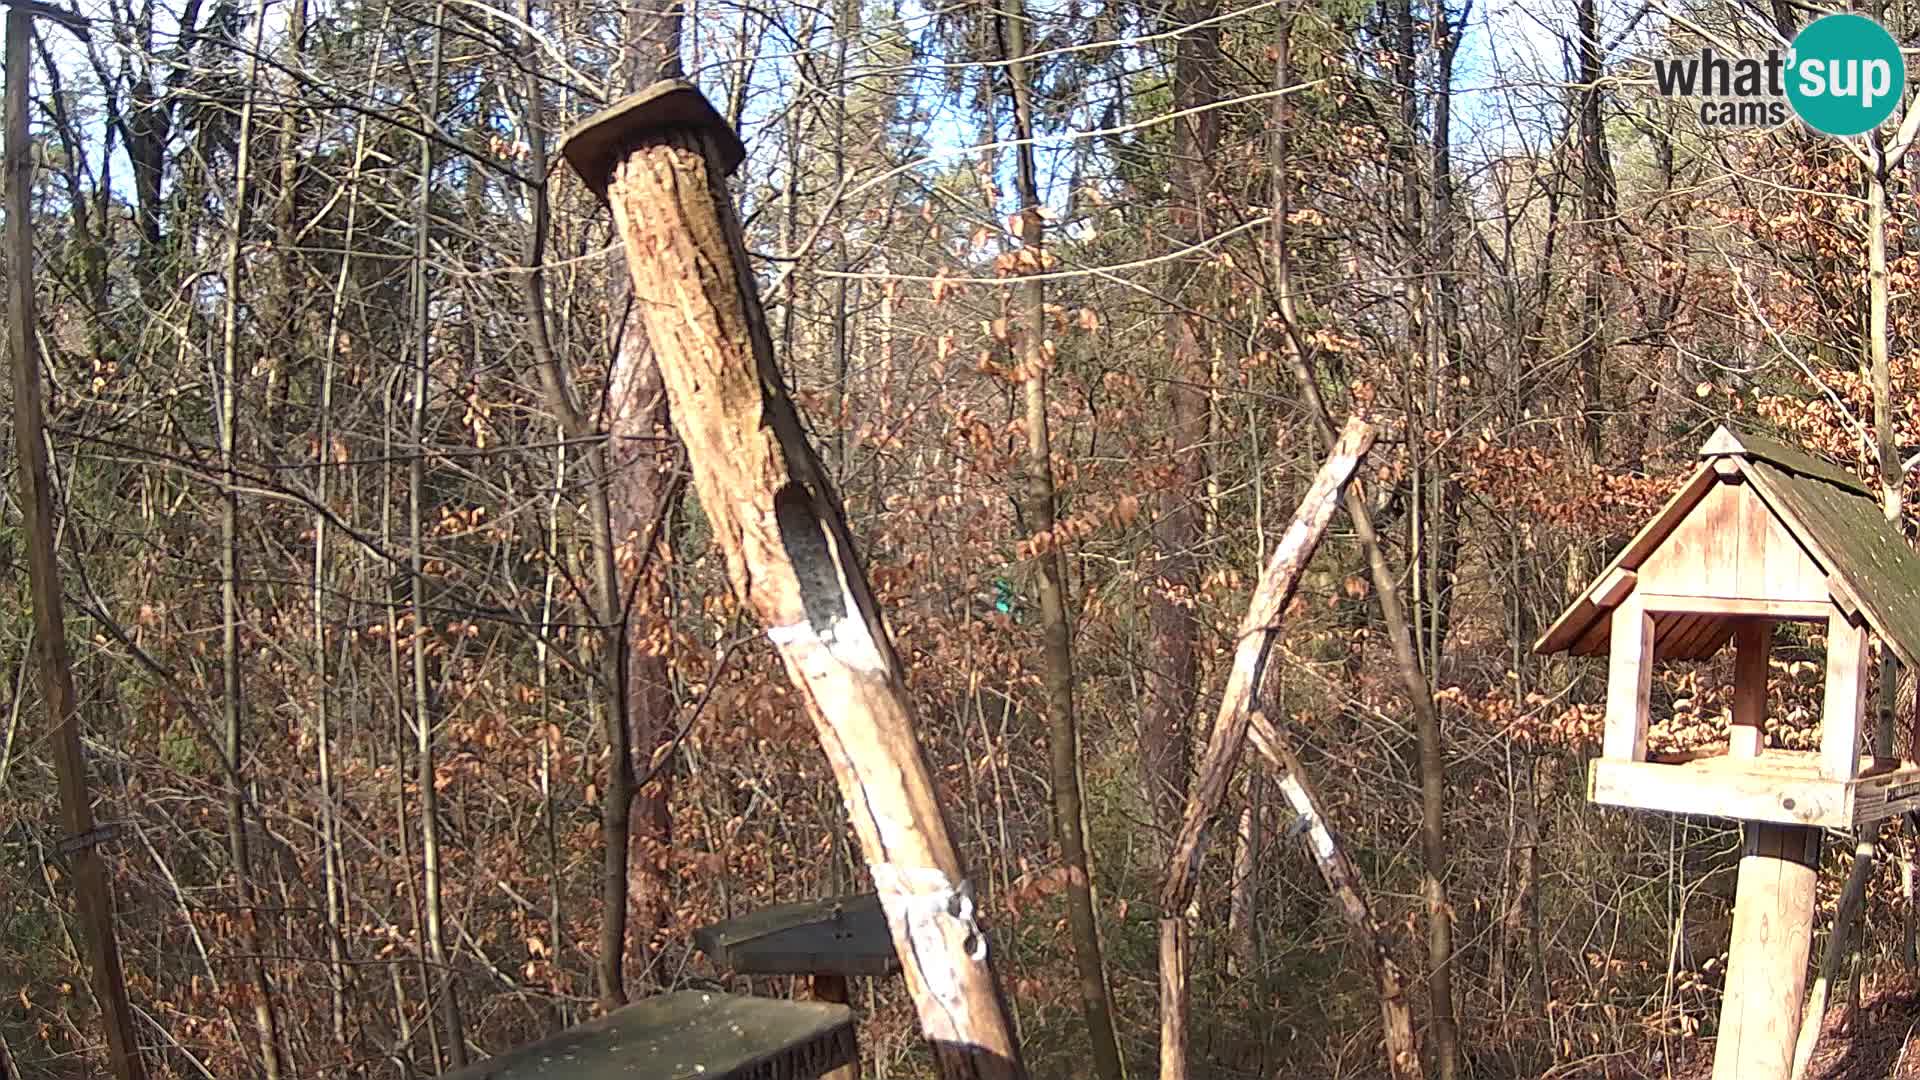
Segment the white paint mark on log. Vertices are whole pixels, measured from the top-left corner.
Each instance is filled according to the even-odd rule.
[[[865,621],[860,615],[851,596],[845,596],[847,608],[852,614],[835,619],[820,640],[844,665],[874,677],[884,677],[887,673],[887,665],[882,653]]]

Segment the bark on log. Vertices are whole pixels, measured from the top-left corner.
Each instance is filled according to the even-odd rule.
[[[569,137],[567,156],[591,186],[608,182],[607,193],[628,257],[634,292],[668,390],[673,417],[687,447],[697,492],[725,558],[734,593],[764,624],[818,732],[874,879],[922,1026],[945,1077],[1013,1078],[1025,1075],[968,884],[954,850],[914,727],[900,668],[857,556],[839,501],[806,437],[779,371],[724,173],[740,156],[731,132],[691,85],[658,84],[591,120]]]

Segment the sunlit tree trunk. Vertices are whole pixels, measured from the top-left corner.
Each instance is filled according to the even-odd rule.
[[[1055,535],[1056,511],[1047,394],[1048,372],[1053,364],[1045,314],[1044,285],[1030,277],[1044,269],[1042,213],[1032,140],[1035,128],[1024,0],[1013,0],[1000,25],[1015,116],[1017,190],[1021,204],[1019,257],[1025,258],[1030,278],[1016,287],[1016,307],[1021,328],[1019,375],[1023,384],[1027,446],[1024,500],[1028,538],[1038,570],[1043,666],[1055,832],[1068,875],[1066,890],[1069,924],[1083,1010],[1092,1044],[1094,1074],[1105,1080],[1118,1080],[1123,1074],[1105,972],[1090,873],[1080,775],[1079,731],[1075,714],[1073,661],[1062,543]]]

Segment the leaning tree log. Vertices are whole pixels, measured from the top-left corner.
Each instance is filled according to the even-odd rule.
[[[571,132],[561,150],[584,181],[608,200],[627,255],[635,296],[665,381],[674,423],[685,441],[699,499],[725,557],[733,592],[762,622],[817,730],[879,893],[920,1023],[946,1077],[1022,1078],[1024,1070],[966,878],[952,844],[915,728],[901,669],[858,558],[838,497],[810,445],[783,382],[725,178],[745,155],[738,138],[692,84],[661,81],[590,118]]]
[[[1165,1080],[1187,1077],[1187,917],[1209,830],[1223,803],[1234,769],[1251,732],[1256,746],[1280,774],[1281,790],[1308,826],[1309,848],[1349,922],[1365,942],[1381,1005],[1390,1072],[1397,1077],[1418,1076],[1419,1064],[1404,987],[1360,888],[1359,878],[1333,841],[1296,759],[1258,709],[1258,699],[1278,624],[1351,479],[1376,434],[1363,419],[1350,418],[1261,574],[1243,622],[1226,685],[1166,868],[1160,900],[1161,1076]]]

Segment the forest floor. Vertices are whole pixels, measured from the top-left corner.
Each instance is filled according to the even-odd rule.
[[[1829,1009],[1822,1038],[1808,1073],[1809,1080],[1920,1080],[1920,986],[1900,985],[1869,991],[1857,1014],[1844,1003]],[[1678,1080],[1710,1080],[1712,1075],[1714,1042],[1699,1039],[1670,1071],[1657,1065],[1640,1075]]]
[[[1920,1080],[1920,984],[1898,984],[1868,991],[1857,1013],[1844,1002],[1829,1009],[1821,1041],[1806,1080]],[[1578,1065],[1565,1065],[1546,1074],[1554,1080],[1712,1080],[1715,1039],[1692,1039],[1671,1047],[1678,1053],[1613,1054]]]

